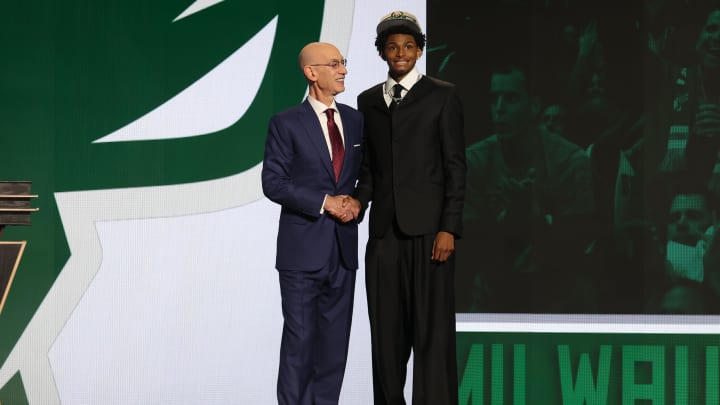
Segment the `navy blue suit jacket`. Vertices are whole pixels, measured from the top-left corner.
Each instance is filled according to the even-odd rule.
[[[318,270],[327,264],[333,243],[338,239],[341,258],[345,267],[352,269],[358,269],[357,221],[342,223],[326,213],[320,213],[325,195],[353,194],[359,174],[363,152],[363,115],[347,105],[336,103],[342,122],[345,151],[344,163],[339,180],[336,182],[329,152],[318,117],[307,100],[301,104],[274,115],[270,121],[266,143],[262,174],[263,191],[268,198],[282,206],[278,229],[276,266],[277,270]]]

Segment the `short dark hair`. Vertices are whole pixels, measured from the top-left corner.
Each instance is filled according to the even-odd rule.
[[[375,41],[375,45],[378,52],[381,57],[383,56],[383,52],[386,44],[388,40],[389,36],[396,34],[405,34],[413,36],[417,46],[421,51],[425,48],[426,38],[425,34],[419,33],[406,27],[402,26],[396,26],[387,29],[379,33]]]
[[[522,75],[523,79],[523,86],[527,94],[533,96],[537,95],[536,89],[533,88],[533,84],[531,77],[530,70],[522,64],[511,62],[500,62],[491,66],[490,73],[490,79],[495,75],[509,75],[516,71]]]
[[[718,197],[707,188],[705,182],[691,175],[686,171],[678,172],[661,172],[650,178],[650,189],[647,198],[651,201],[657,201],[659,204],[651,204],[649,208],[651,217],[661,224],[665,224],[673,201],[679,195],[700,195],[705,201],[706,207],[709,212],[718,212]]]
[[[702,184],[695,187],[689,186],[677,186],[671,191],[672,193],[667,202],[667,209],[669,210],[675,198],[681,195],[697,195],[702,197],[705,201],[706,207],[709,212],[717,212],[718,208],[716,198],[710,190]]]

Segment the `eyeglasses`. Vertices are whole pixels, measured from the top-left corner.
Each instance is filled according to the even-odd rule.
[[[329,67],[333,69],[336,69],[340,66],[338,65],[347,66],[347,59],[343,59],[339,60],[334,60],[328,63],[324,64],[311,64],[308,66],[325,66]]]

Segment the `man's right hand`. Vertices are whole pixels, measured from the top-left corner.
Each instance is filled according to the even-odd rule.
[[[328,196],[325,201],[324,210],[342,222],[348,222],[357,218],[360,211],[360,202],[350,196],[346,195]]]

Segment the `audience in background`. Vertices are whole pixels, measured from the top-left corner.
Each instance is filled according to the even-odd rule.
[[[720,241],[715,242],[715,210],[720,198],[720,2],[697,0],[660,0],[632,3],[616,1],[520,1],[497,0],[483,3],[483,12],[458,15],[458,33],[438,44],[428,37],[429,71],[437,67],[438,76],[459,84],[472,125],[466,125],[468,173],[465,213],[466,237],[458,241],[457,294],[459,312],[715,313],[720,302]],[[489,67],[501,56],[516,63],[510,70],[497,72]],[[469,62],[479,53],[485,56],[481,65]],[[433,49],[438,49],[436,66]]]

